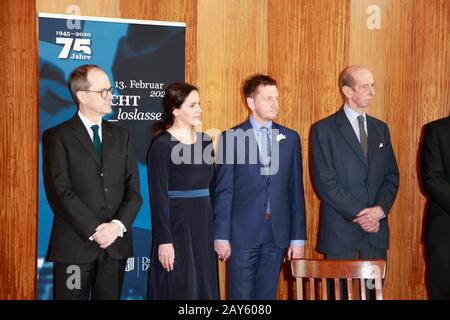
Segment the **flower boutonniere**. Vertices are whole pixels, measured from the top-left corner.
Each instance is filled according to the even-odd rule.
[[[283,134],[278,134],[276,137],[276,141],[279,142],[282,140],[286,139],[286,136]]]

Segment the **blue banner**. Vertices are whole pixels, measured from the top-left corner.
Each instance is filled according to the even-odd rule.
[[[75,68],[83,64],[97,64],[109,75],[112,84],[118,88],[113,100],[113,112],[104,118],[130,130],[137,157],[141,183],[141,191],[144,203],[133,225],[134,256],[127,261],[122,299],[144,299],[146,295],[148,269],[150,264],[151,236],[151,222],[147,180],[146,157],[151,140],[151,127],[155,121],[160,120],[162,109],[161,102],[166,86],[173,82],[184,81],[185,69],[185,23],[178,23],[59,15],[39,13],[39,120],[40,140],[45,130],[71,118],[78,111],[68,88],[68,77]],[[45,260],[51,232],[53,214],[46,197],[43,182],[41,140],[39,146],[39,227],[38,233],[37,299],[53,299],[53,278],[52,263]]]

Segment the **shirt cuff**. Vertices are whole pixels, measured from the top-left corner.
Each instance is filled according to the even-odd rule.
[[[305,240],[291,240],[290,245],[299,246],[304,246],[305,244]]]
[[[118,220],[115,219],[110,222],[117,224],[118,225],[120,230],[119,231],[119,232],[118,236],[122,238],[123,236],[123,235],[127,230],[122,222]]]
[[[97,231],[89,237],[89,240],[92,241],[95,239],[93,237],[99,232]]]
[[[215,239],[214,241],[225,243],[228,243],[229,241],[230,240],[220,239]]]

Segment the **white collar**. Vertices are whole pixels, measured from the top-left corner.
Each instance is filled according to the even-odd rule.
[[[345,104],[343,109],[347,117],[351,122],[355,120],[361,115],[365,118],[363,119],[366,120],[366,113],[364,109],[362,113],[359,113],[355,111],[346,104]]]
[[[100,118],[100,121],[97,123],[93,122],[86,117],[79,111],[78,110],[78,115],[83,123],[87,129],[89,129],[94,125],[98,125],[101,129],[101,125],[102,121]]]

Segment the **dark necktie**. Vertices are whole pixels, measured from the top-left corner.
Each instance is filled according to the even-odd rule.
[[[361,115],[357,117],[359,124],[360,143],[365,157],[367,160],[368,144],[368,140],[367,135],[365,129],[364,121],[364,117],[365,116]]]
[[[101,157],[102,151],[102,147],[99,135],[98,133],[99,127],[98,125],[92,125],[91,128],[93,132],[93,140],[94,146],[99,157],[100,159]]]

